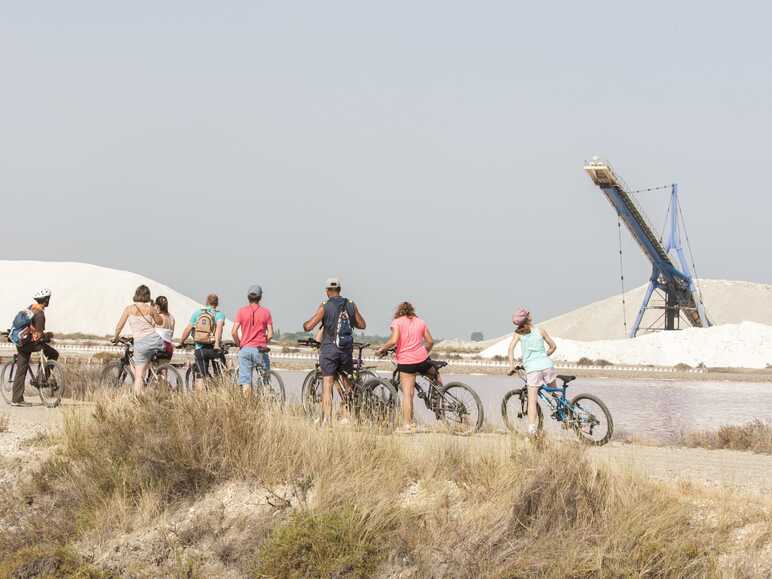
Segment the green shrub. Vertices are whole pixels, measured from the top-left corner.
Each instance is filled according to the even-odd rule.
[[[68,548],[62,547],[37,546],[33,547],[25,547],[15,552],[11,557],[0,563],[0,578],[18,579],[35,578],[57,578],[102,579],[111,577],[110,574],[100,571],[84,561]]]
[[[299,578],[310,577],[367,577],[372,575],[384,554],[380,547],[384,544],[368,530],[368,517],[349,507],[318,513],[306,510],[291,515],[288,522],[274,530],[260,550],[256,576]]]

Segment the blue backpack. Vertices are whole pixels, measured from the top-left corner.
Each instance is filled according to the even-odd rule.
[[[348,311],[348,307],[349,303],[348,299],[344,299],[343,303],[339,309],[336,327],[336,331],[335,344],[342,349],[347,349],[353,347],[353,329],[350,317]]]
[[[17,346],[24,345],[31,337],[30,327],[35,313],[28,309],[20,310],[13,320],[9,334],[9,340]]]

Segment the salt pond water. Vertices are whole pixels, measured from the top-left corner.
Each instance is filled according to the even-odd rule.
[[[772,420],[772,384],[715,381],[639,380],[604,378],[579,378],[569,386],[568,394],[591,393],[600,397],[607,405],[613,417],[617,434],[625,433],[665,440],[682,432],[705,429],[715,429],[723,425],[744,423],[754,419]],[[483,403],[487,423],[495,428],[503,428],[500,411],[501,400],[507,391],[522,384],[516,379],[498,375],[448,375],[443,376],[446,382],[459,381],[466,383],[476,390]],[[282,372],[289,401],[298,401],[304,372]],[[426,422],[429,417],[424,413],[418,413],[419,420]],[[416,409],[423,408],[423,403],[416,399]]]

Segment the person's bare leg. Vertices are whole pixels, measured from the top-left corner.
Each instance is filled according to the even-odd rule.
[[[402,400],[403,426],[406,428],[411,428],[413,424],[413,403],[416,379],[416,375],[402,372],[400,375],[400,380],[402,392]]]
[[[341,399],[341,410],[340,414],[342,418],[348,419],[350,415],[350,397],[352,390],[352,385],[348,377],[348,376],[340,374],[338,382],[340,387],[339,392]]]
[[[321,403],[322,417],[322,423],[330,424],[332,417],[332,401],[333,385],[335,380],[335,376],[323,376],[323,386]]]
[[[528,433],[531,437],[538,433],[538,388],[528,386]]]
[[[134,387],[134,394],[138,396],[142,395],[144,387],[144,380],[148,365],[149,364],[139,364],[135,366]]]

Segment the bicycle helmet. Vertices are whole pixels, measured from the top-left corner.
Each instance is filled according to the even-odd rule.
[[[42,288],[35,292],[32,297],[37,300],[39,299],[43,299],[47,298],[51,296],[51,290],[48,288]]]

